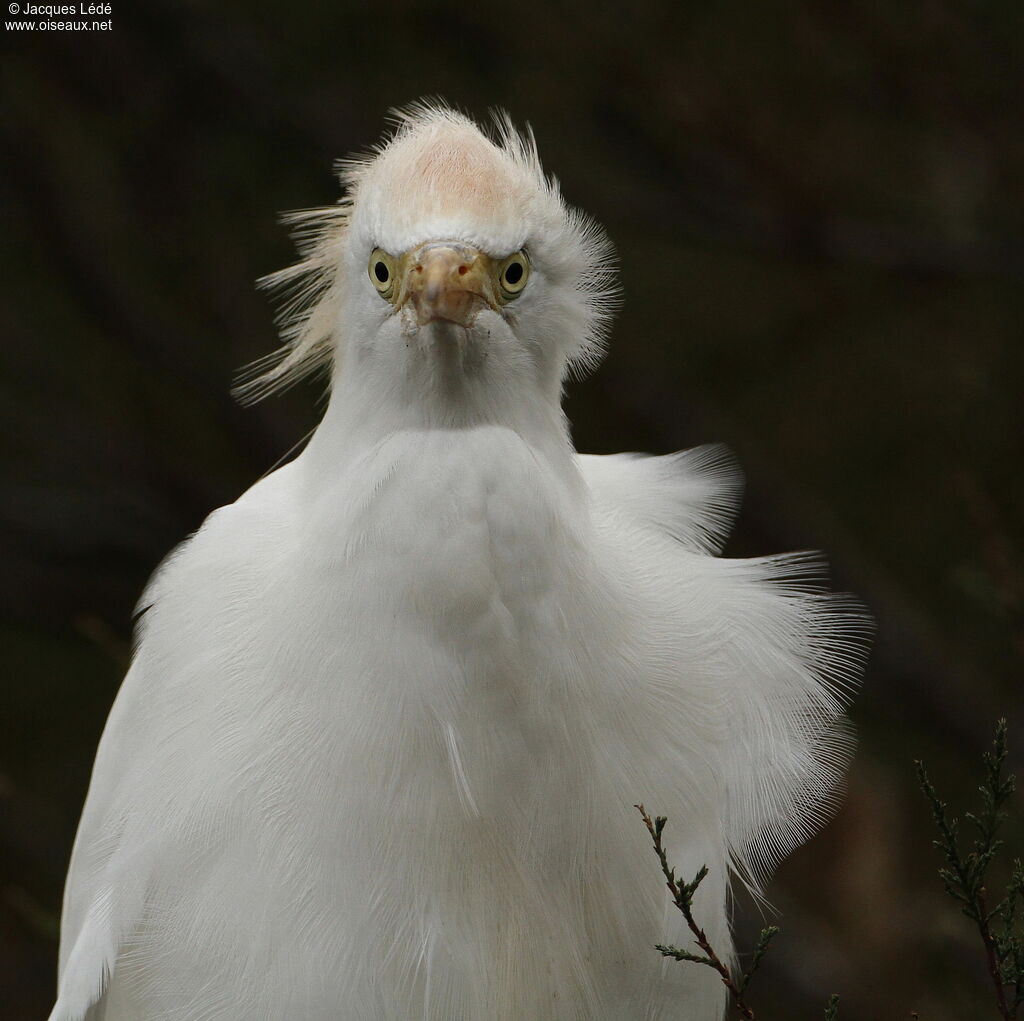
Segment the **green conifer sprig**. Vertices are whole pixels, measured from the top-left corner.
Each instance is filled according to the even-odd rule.
[[[748,968],[737,982],[709,942],[704,931],[695,920],[692,909],[694,895],[710,870],[704,865],[700,868],[692,881],[688,882],[678,880],[674,867],[670,866],[662,839],[667,817],[658,816],[652,819],[640,803],[637,808],[652,839],[668,889],[676,906],[683,915],[701,954],[671,945],[656,944],[655,948],[664,956],[680,961],[702,964],[715,970],[732,996],[735,1009],[744,1021],[756,1021],[755,1013],[745,1001],[744,996],[752,978],[769,948],[771,942],[780,930],[775,926],[767,926],[761,930]],[[825,1013],[826,1021],[837,1021],[839,997],[834,993],[830,998]]]
[[[961,852],[958,819],[947,814],[947,806],[938,796],[922,762],[915,762],[920,788],[931,805],[933,820],[940,836],[932,842],[942,855],[945,863],[938,871],[946,892],[960,904],[962,912],[975,923],[983,944],[989,973],[994,986],[1000,1015],[1007,1021],[1017,1018],[1019,1008],[1024,999],[1024,935],[1018,910],[1024,895],[1024,870],[1019,859],[1014,861],[1010,880],[1002,897],[994,907],[989,907],[986,877],[994,857],[1003,845],[998,833],[1006,817],[1004,807],[1015,791],[1015,776],[1005,773],[1007,753],[1007,725],[1004,718],[997,722],[992,750],[983,755],[985,775],[981,787],[981,810],[963,813],[974,834],[971,849],[966,853]]]

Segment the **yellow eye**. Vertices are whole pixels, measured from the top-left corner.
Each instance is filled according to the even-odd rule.
[[[525,251],[520,250],[506,258],[500,265],[498,276],[502,299],[507,302],[517,297],[522,292],[526,285],[530,274],[530,263]]]
[[[383,250],[378,248],[373,251],[370,257],[368,265],[368,274],[374,287],[383,298],[390,299],[394,290],[396,275],[396,262],[394,258]]]

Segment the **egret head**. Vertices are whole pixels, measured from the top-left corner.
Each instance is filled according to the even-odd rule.
[[[291,289],[282,314],[283,351],[255,368],[253,379],[241,388],[243,396],[257,398],[330,361],[335,382],[353,372],[382,384],[402,380],[411,388],[442,388],[451,394],[528,385],[557,396],[567,371],[586,369],[599,358],[615,295],[609,245],[598,227],[563,202],[556,182],[543,174],[532,136],[518,133],[507,118],[498,117],[490,135],[466,118],[443,107],[421,105],[400,114],[397,130],[368,157],[342,162],[339,172],[346,191],[338,206],[291,215],[303,258],[297,265],[267,278],[267,283]]]

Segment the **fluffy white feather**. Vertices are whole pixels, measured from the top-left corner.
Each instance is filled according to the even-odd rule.
[[[665,896],[634,802],[669,816],[671,853],[685,873],[710,865],[695,907],[714,945],[729,953],[727,868],[753,883],[829,811],[847,751],[841,711],[862,664],[866,620],[854,603],[811,586],[817,567],[809,558],[717,559],[739,495],[738,475],[718,447],[661,458],[577,456],[559,405],[564,374],[597,358],[610,309],[609,251],[598,230],[563,204],[555,182],[543,176],[534,146],[502,120],[494,139],[449,110],[421,106],[404,115],[394,136],[368,158],[345,167],[348,196],[337,208],[304,215],[304,261],[274,281],[298,286],[285,313],[283,356],[264,365],[248,392],[255,397],[330,361],[332,401],[306,451],[211,517],[160,569],[146,592],[136,654],[101,743],[67,882],[58,999],[50,1021],[475,1020],[539,1021],[716,1020],[724,1007],[722,986],[708,969],[662,963],[651,944],[687,940]],[[469,328],[434,322],[412,330],[367,280],[367,257],[377,246],[397,254],[427,241],[459,241],[498,258],[526,246],[533,273],[520,298],[501,309],[485,308]]]

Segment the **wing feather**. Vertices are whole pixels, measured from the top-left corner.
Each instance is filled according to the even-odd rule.
[[[648,664],[639,682],[656,685],[666,713],[686,733],[687,723],[679,714],[711,701],[719,708],[718,737],[704,753],[714,762],[723,828],[735,870],[754,889],[758,889],[774,866],[834,812],[854,742],[844,711],[863,671],[872,627],[869,615],[853,596],[830,593],[823,581],[826,566],[817,554],[800,553],[749,559],[718,558],[733,519],[742,488],[739,473],[726,449],[712,445],[661,458],[632,455],[580,456],[579,464],[590,490],[595,521],[633,583],[625,591],[646,593],[648,623],[638,655]],[[685,755],[696,748],[692,738]]]
[[[597,504],[614,508],[640,524],[663,532],[689,548],[699,552],[719,553],[732,527],[743,492],[743,475],[728,448],[718,444],[709,444],[669,455],[655,456],[633,453],[609,455],[578,455],[578,464]]]

